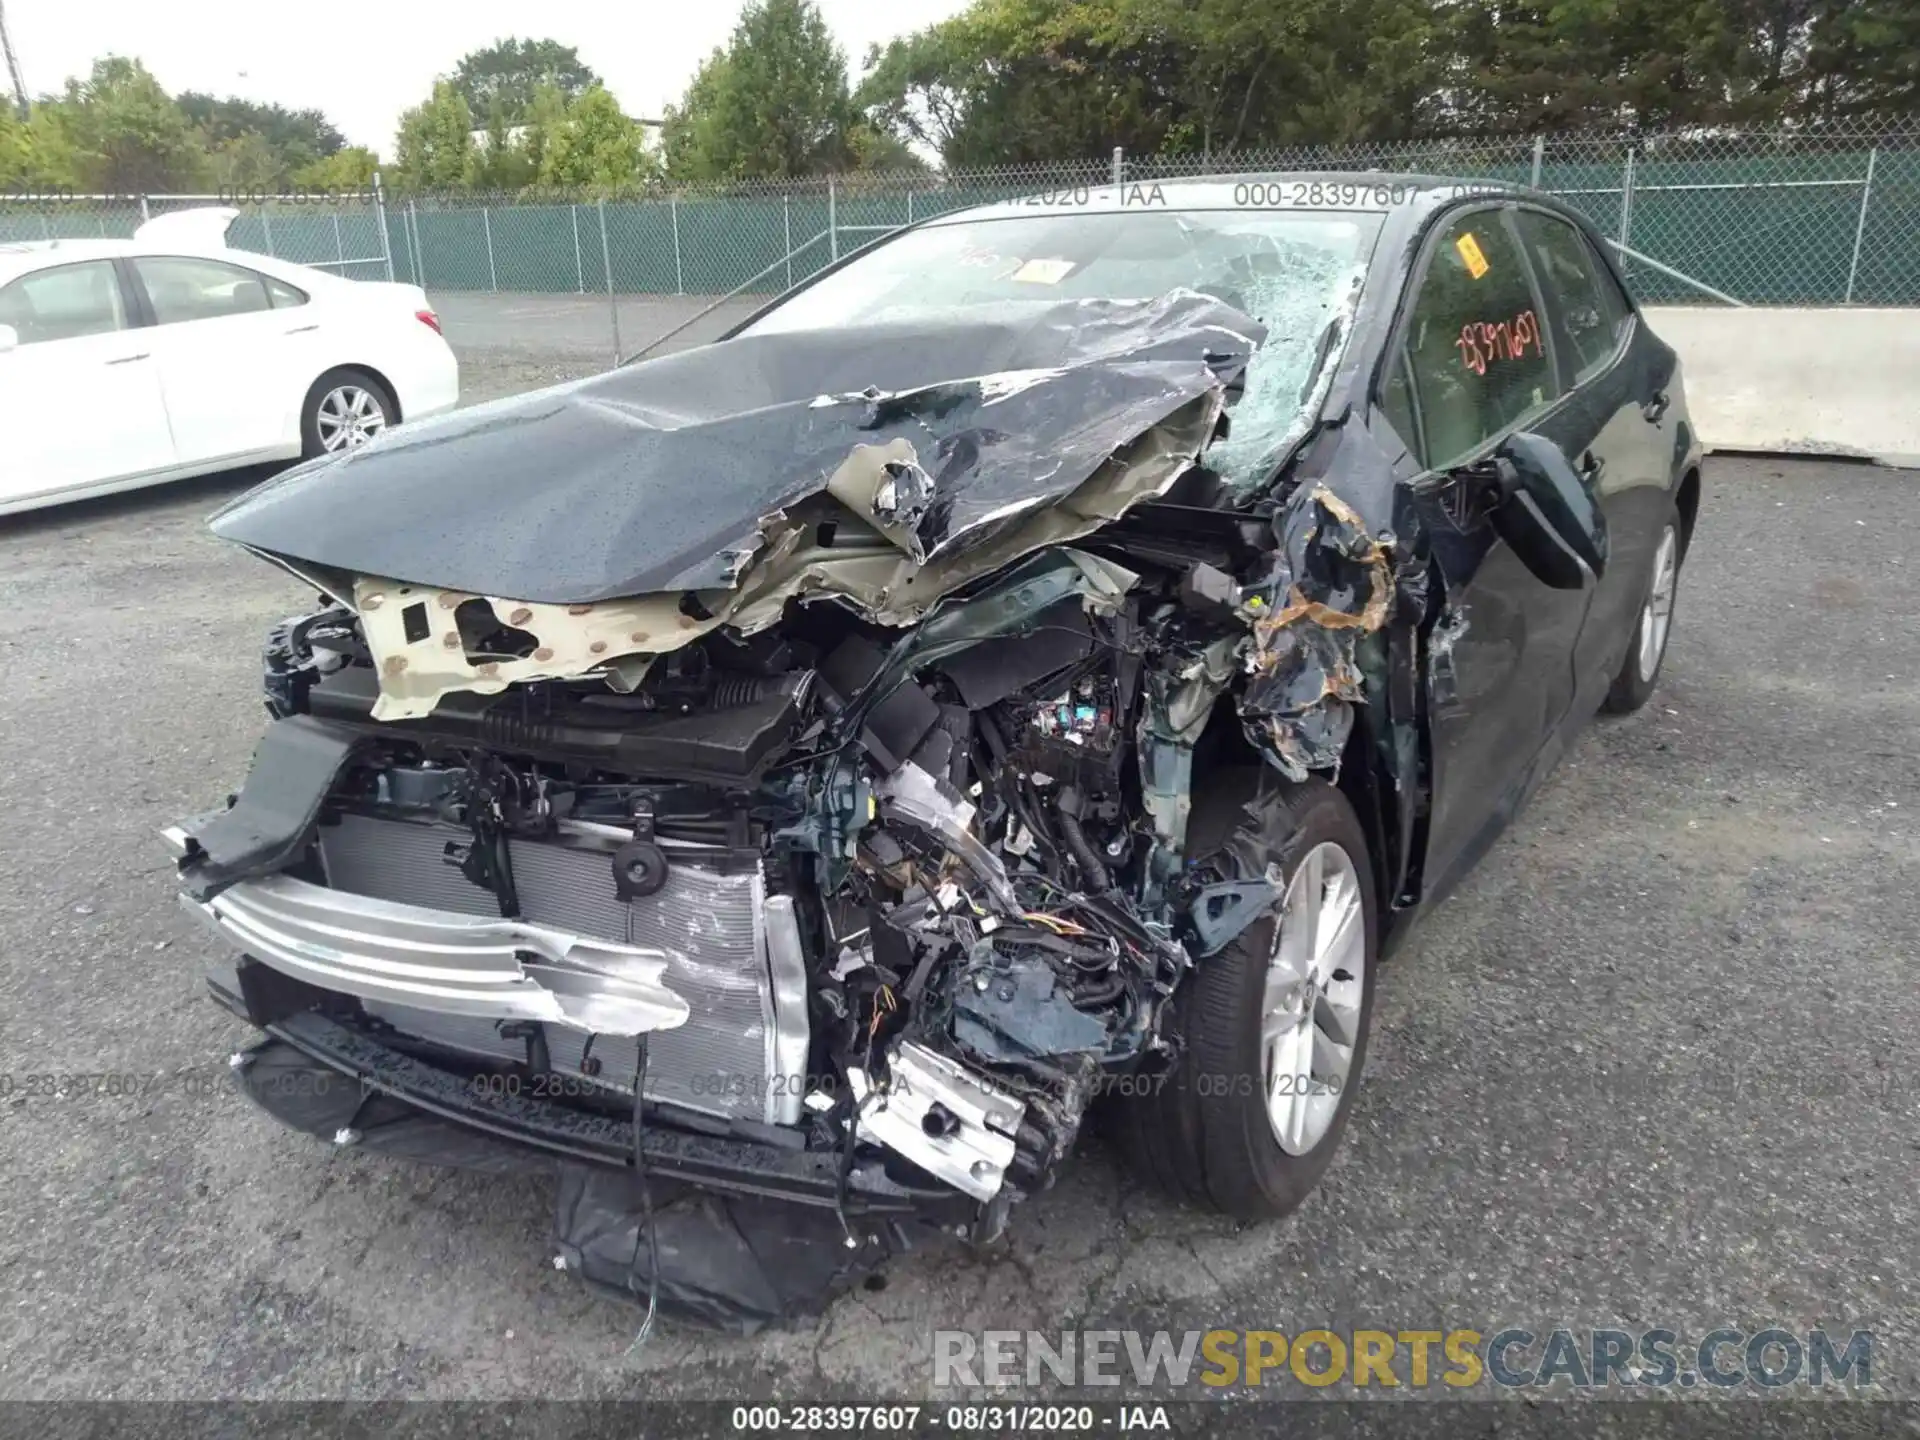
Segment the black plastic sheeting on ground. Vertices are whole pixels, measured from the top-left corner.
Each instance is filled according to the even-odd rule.
[[[641,1223],[646,1209],[633,1171],[573,1163],[461,1126],[384,1095],[366,1093],[356,1080],[319,1063],[281,1040],[268,1039],[235,1074],[243,1092],[279,1121],[332,1144],[343,1129],[354,1131],[353,1148],[389,1157],[495,1175],[552,1173],[556,1182],[554,1254],[565,1259],[567,1270],[603,1294],[645,1307],[648,1301],[650,1255],[657,1251],[660,1265],[656,1301],[662,1321],[744,1335],[815,1319],[841,1293],[875,1275],[892,1257],[945,1236],[930,1222],[853,1218],[854,1243],[831,1210],[773,1200],[729,1197],[666,1181],[650,1182],[655,1245],[649,1246]]]
[[[738,1199],[655,1182],[652,1213],[660,1270],[658,1309],[668,1319],[743,1335],[819,1317],[832,1299],[876,1273],[885,1262],[937,1233],[929,1226],[854,1220],[854,1244],[833,1213],[817,1207]],[[596,1290],[645,1305],[650,1258],[638,1185],[632,1173],[570,1165],[560,1168],[554,1236],[568,1267]]]
[[[824,489],[855,447],[906,439],[932,486],[913,528],[927,555],[995,533],[994,521],[1012,508],[1058,500],[1087,480],[1116,450],[1239,374],[1266,332],[1259,322],[1208,296],[1178,290],[1157,300],[1012,303],[970,311],[966,320],[905,322],[747,336],[647,361],[581,381],[401,427],[372,446],[299,465],[239,498],[215,516],[211,528],[224,539],[331,570],[515,599],[559,604],[730,586],[758,544],[760,520]]]

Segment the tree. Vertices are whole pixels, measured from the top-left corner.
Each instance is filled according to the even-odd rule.
[[[496,101],[509,128],[527,123],[537,89],[549,85],[571,102],[602,82],[595,72],[580,60],[575,47],[549,40],[505,39],[465,55],[457,64],[452,78],[473,115],[493,115]]]
[[[8,187],[27,188],[30,182],[38,178],[34,171],[26,121],[22,119],[11,104],[0,100],[0,194]]]
[[[1444,88],[1446,58],[1434,0],[1004,0],[978,0],[957,16],[871,53],[855,103],[873,124],[905,142],[937,148],[950,165],[973,165],[1099,155],[1111,149],[1211,153],[1260,144],[1396,138],[1419,131]]]
[[[567,122],[568,114],[568,98],[555,84],[543,83],[536,87],[528,109],[519,142],[528,175],[536,182],[549,171],[549,152]]]
[[[667,111],[663,140],[669,173],[694,179],[749,176],[795,176],[842,168],[850,162],[848,130],[855,119],[847,86],[845,59],[813,0],[749,0],[726,47],[716,50],[699,68],[680,105]]]
[[[409,189],[444,189],[464,186],[471,181],[477,161],[471,111],[462,93],[451,80],[437,80],[429,100],[403,113],[396,139],[396,182]]]
[[[209,149],[215,152],[246,135],[259,135],[275,158],[275,169],[269,181],[285,184],[295,171],[338,152],[346,144],[343,134],[317,109],[290,111],[278,105],[258,103],[234,97],[219,99],[204,93],[187,91],[178,96],[178,104],[191,122],[205,135]]]
[[[88,190],[124,193],[157,193],[198,190],[208,182],[210,168],[203,141],[181,109],[138,60],[111,56],[95,61],[87,81],[69,80],[63,97],[46,105],[65,144],[71,147],[72,182]]]
[[[623,114],[614,98],[603,88],[595,85],[576,100],[567,113],[566,121],[548,142],[539,179],[542,183],[569,188],[615,190],[632,188],[648,178],[654,168],[653,158],[645,153],[639,124]]]
[[[282,161],[265,136],[255,131],[248,131],[221,142],[210,155],[211,174],[216,185],[222,192],[259,193],[276,187],[288,177]]]
[[[1820,118],[1871,114],[1920,116],[1920,10],[1908,0],[1829,0],[1809,24],[1806,63],[1809,113]]]
[[[1757,36],[1736,24],[1732,9],[1740,0],[1468,0],[1451,16],[1451,40],[1463,81],[1449,115],[1451,129],[1492,132],[1676,126],[1779,115],[1778,100],[1735,102],[1739,91],[1752,88],[1748,62]]]
[[[861,119],[854,122],[845,133],[851,166],[858,171],[931,173],[931,168],[924,159],[909,146],[894,135]]]
[[[349,146],[293,172],[289,179],[289,185],[330,193],[364,192],[372,188],[375,174],[380,168],[379,158],[374,152],[363,147]]]
[[[529,165],[524,149],[507,124],[505,103],[497,96],[493,100],[483,145],[478,158],[474,183],[479,188],[492,191],[512,191],[531,183],[538,169]]]

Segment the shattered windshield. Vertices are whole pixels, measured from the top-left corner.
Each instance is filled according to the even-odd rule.
[[[1345,314],[1378,234],[1381,216],[1362,212],[1145,208],[943,222],[907,232],[805,289],[747,327],[750,334],[905,320],[982,305],[1085,298],[1150,300],[1182,287],[1211,295],[1264,322],[1268,337],[1246,372],[1245,389],[1231,411],[1231,433],[1208,451],[1208,463],[1235,486],[1258,485],[1304,428],[1314,384],[1344,341],[1344,326],[1330,332],[1330,323]]]

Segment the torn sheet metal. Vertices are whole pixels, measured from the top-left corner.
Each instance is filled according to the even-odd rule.
[[[413,585],[390,579],[360,578],[351,597],[376,667],[381,692],[371,714],[380,721],[428,715],[439,697],[456,690],[494,695],[527,680],[571,677],[601,670],[615,690],[631,691],[645,674],[647,654],[674,648],[712,627],[683,612],[672,597],[642,597],[620,601],[558,605],[513,601]],[[490,650],[488,640],[505,635],[513,649]]]
[[[1362,667],[1356,647],[1386,624],[1394,594],[1391,536],[1375,537],[1352,506],[1321,483],[1289,504],[1281,522],[1283,547],[1267,584],[1243,602],[1242,611],[1251,619],[1252,641],[1246,656],[1247,679],[1237,702],[1249,739],[1290,779],[1302,781],[1311,770],[1337,770],[1353,724],[1353,706],[1362,700]]]
[[[1143,500],[1162,495],[1189,469],[1215,427],[1224,396],[1208,391],[1118,449],[1083,484],[1055,502],[999,518],[997,534],[968,549],[917,563],[904,540],[862,539],[812,513],[774,516],[759,535],[750,562],[726,588],[683,594],[640,595],[607,601],[549,604],[387,579],[359,578],[352,590],[381,686],[374,718],[392,720],[428,715],[442,696],[457,691],[497,693],[520,681],[605,674],[616,689],[630,690],[644,675],[648,658],[682,647],[723,625],[747,635],[777,624],[789,603],[837,598],[882,624],[905,628],[928,614],[941,598],[1025,556],[1090,534]],[[1114,599],[1132,583],[1132,573],[1110,562],[1068,550],[1088,579],[1083,593]],[[515,633],[516,655],[475,653],[470,644],[490,618]],[[862,461],[876,488],[897,451],[878,448]]]
[[[260,552],[359,576],[399,576],[435,588],[561,604],[734,586],[764,546],[770,520],[827,488],[858,447],[883,452],[899,468],[891,498],[850,476],[845,485],[867,495],[867,516],[928,561],[985,543],[1018,517],[1065,497],[1099,473],[1112,455],[1198,400],[1220,398],[1265,335],[1260,323],[1205,295],[1180,290],[1150,301],[1083,300],[984,307],[961,318],[752,335],[647,361],[582,381],[401,427],[377,444],[294,467],[216,514],[214,533]]]

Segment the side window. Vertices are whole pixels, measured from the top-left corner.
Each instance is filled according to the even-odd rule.
[[[1402,348],[1396,351],[1391,368],[1381,390],[1380,407],[1386,419],[1416,458],[1424,457],[1425,447],[1419,426],[1419,418],[1413,394],[1406,350]]]
[[[1605,288],[1587,244],[1574,225],[1537,211],[1519,211],[1516,224],[1536,271],[1557,343],[1565,347],[1578,385],[1605,369],[1615,352],[1624,329],[1619,297]]]
[[[290,308],[306,304],[309,298],[307,293],[271,276],[263,277],[273,308]]]
[[[1411,309],[1405,341],[1417,409],[1424,431],[1426,466],[1435,470],[1454,464],[1492,438],[1555,402],[1560,393],[1528,275],[1499,211],[1481,210],[1457,217],[1442,229]]]
[[[256,272],[220,261],[180,257],[137,257],[132,261],[149,295],[157,323],[162,325],[251,313],[271,308],[264,278]]]
[[[51,267],[18,278],[0,289],[0,323],[14,327],[23,346],[127,329],[127,320],[119,281],[111,262],[96,261]]]
[[[1634,315],[1633,307],[1613,270],[1603,259],[1593,253],[1594,248],[1589,241],[1587,248],[1597,283],[1603,310],[1608,316],[1617,340],[1623,340],[1631,327]]]

